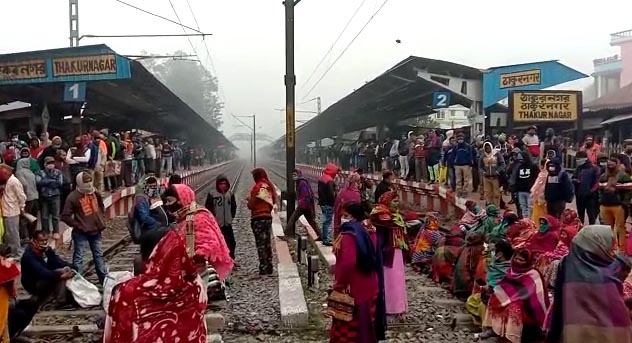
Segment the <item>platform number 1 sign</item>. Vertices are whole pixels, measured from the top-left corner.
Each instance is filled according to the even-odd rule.
[[[432,107],[436,109],[437,108],[445,108],[450,106],[450,92],[440,91],[438,91],[433,93],[433,98]]]
[[[86,82],[72,82],[70,83],[66,83],[64,89],[64,102],[84,102],[86,93]]]

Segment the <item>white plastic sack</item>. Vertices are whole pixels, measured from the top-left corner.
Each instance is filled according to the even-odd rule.
[[[73,278],[66,281],[66,287],[72,294],[74,299],[80,306],[84,308],[88,307],[97,306],[101,304],[102,297],[97,287],[93,284],[88,281],[82,276],[80,274],[76,274]]]
[[[108,309],[113,289],[115,286],[130,279],[134,277],[133,273],[128,271],[119,271],[117,272],[110,272],[106,277],[104,282],[103,291],[103,307],[106,313],[108,313]]]

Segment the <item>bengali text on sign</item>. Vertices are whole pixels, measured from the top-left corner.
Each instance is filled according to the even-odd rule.
[[[46,63],[42,58],[37,60],[33,60],[16,62],[0,63],[0,80],[18,80],[25,79],[42,78],[47,76]]]
[[[581,107],[579,103],[580,99],[578,93],[574,92],[548,92],[544,91],[528,92],[517,91],[512,93],[510,104],[514,121],[575,121],[578,117],[578,112]]]
[[[500,88],[508,88],[524,86],[531,85],[537,85],[541,83],[541,72],[538,68],[534,70],[522,71],[518,72],[502,74],[500,76]]]
[[[88,56],[53,59],[53,74],[55,77],[62,76],[89,75],[110,74],[115,74],[117,70],[116,58],[115,55],[99,55],[95,56]]]

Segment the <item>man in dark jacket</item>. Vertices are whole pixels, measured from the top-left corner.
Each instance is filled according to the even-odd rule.
[[[465,196],[470,189],[472,175],[471,170],[472,166],[475,165],[476,158],[476,154],[469,143],[465,142],[465,137],[463,133],[459,133],[457,136],[457,145],[454,150],[452,155],[456,176],[456,182],[457,192],[459,196]]]
[[[216,180],[216,188],[211,191],[207,196],[205,203],[206,208],[214,215],[220,228],[225,241],[229,249],[231,257],[234,261],[235,257],[236,242],[232,225],[233,220],[236,214],[237,206],[234,193],[230,189],[230,183],[228,179],[225,175],[219,174]]]
[[[586,212],[588,216],[588,221],[590,225],[594,225],[599,214],[599,199],[598,194],[600,173],[600,169],[591,162],[588,158],[587,153],[583,151],[576,152],[576,161],[577,165],[575,173],[572,179],[575,187],[576,206],[580,221],[584,224]]]
[[[295,222],[302,216],[304,216],[308,223],[317,234],[321,232],[315,220],[315,198],[309,183],[303,176],[301,170],[296,169],[293,173],[293,177],[296,184],[296,195],[298,206],[287,221],[287,228],[285,234],[288,237],[293,237],[295,234]]]
[[[394,177],[393,171],[387,170],[383,172],[382,176],[382,180],[376,187],[376,189],[374,195],[374,203],[378,203],[379,199],[383,194],[392,190],[392,184]]]
[[[24,289],[36,298],[36,301],[40,306],[54,296],[54,300],[61,305],[65,304],[67,300],[67,293],[65,285],[65,281],[72,278],[75,272],[71,267],[71,264],[61,259],[52,248],[48,246],[49,236],[47,232],[37,230],[33,234],[30,244],[25,247],[24,253],[20,260],[21,266],[21,282]]]
[[[526,152],[521,152],[515,155],[515,168],[513,168],[509,181],[510,188],[512,193],[517,193],[519,211],[522,218],[530,218],[533,205],[531,197],[531,189],[537,179],[539,173],[539,169],[532,161]]]
[[[548,171],[547,181],[545,185],[545,198],[547,205],[547,213],[555,218],[560,219],[561,215],[565,208],[567,203],[571,203],[574,196],[574,188],[569,175],[561,166],[561,162],[559,158],[555,158],[545,164]]]
[[[332,226],[333,208],[337,192],[336,193],[335,177],[337,176],[339,169],[335,164],[329,163],[326,167],[321,177],[318,182],[318,190],[319,204],[321,208],[323,216],[321,233],[321,237],[318,239],[322,239],[323,245],[330,246],[332,245],[330,234],[332,231]]]

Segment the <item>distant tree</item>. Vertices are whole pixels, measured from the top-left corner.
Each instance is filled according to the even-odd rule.
[[[198,62],[184,59],[153,59],[149,58],[142,60],[143,65],[168,87],[172,91],[177,95],[188,105],[199,114],[214,127],[219,129],[222,124],[222,113],[223,105],[219,99],[217,79]],[[171,55],[187,55],[182,51],[176,51]],[[143,51],[143,56],[148,54]]]
[[[413,125],[418,127],[429,128],[437,128],[439,127],[439,123],[433,119],[430,115],[425,115],[427,116],[418,117],[414,119]]]

